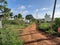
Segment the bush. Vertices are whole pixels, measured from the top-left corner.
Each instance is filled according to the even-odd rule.
[[[58,33],[53,30],[49,29],[49,30],[45,32],[53,35],[56,35]]]
[[[17,25],[21,24],[21,26],[24,22],[25,21],[15,20],[3,20],[2,22],[3,26],[5,24],[12,24]]]
[[[39,27],[41,27],[39,28],[43,30],[41,31],[45,31],[49,30],[49,23],[41,23]]]
[[[60,18],[56,18],[54,22],[53,27],[54,31],[58,32],[56,31],[58,31],[58,27],[60,27]]]
[[[44,23],[38,22],[36,23],[37,25],[37,29],[41,31],[44,31],[45,32],[49,30],[49,23]]]
[[[53,26],[52,27],[54,31],[58,32],[58,29],[59,25],[53,24]]]
[[[60,26],[60,18],[56,18],[55,20],[55,24]]]
[[[20,39],[18,39],[18,31],[10,30],[4,29],[0,29],[0,34],[1,32],[0,37],[0,44],[3,45],[23,45],[23,41]]]

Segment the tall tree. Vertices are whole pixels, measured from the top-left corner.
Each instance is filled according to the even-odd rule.
[[[34,19],[34,17],[30,14],[28,15],[26,15],[25,19],[30,20]]]
[[[50,14],[49,16],[46,12],[45,17],[45,22],[51,21]]]
[[[20,14],[18,14],[18,18],[22,18],[22,15]]]
[[[5,20],[7,15],[8,17],[8,15],[11,10],[12,9],[7,8],[7,0],[0,0],[0,5],[1,3],[0,8],[0,10],[2,14],[3,15],[4,15]]]
[[[14,16],[13,15],[13,12],[10,12],[10,17]]]

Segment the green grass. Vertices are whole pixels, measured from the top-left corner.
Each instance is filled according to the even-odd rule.
[[[49,23],[42,23],[38,26],[41,28],[45,28],[43,29],[48,28],[49,28]]]
[[[8,29],[10,30],[3,28],[1,29],[0,30],[1,34],[0,35],[0,44],[3,45],[23,45],[23,41],[20,37],[20,39],[16,39],[18,38],[18,30],[14,30]]]
[[[20,25],[8,24],[4,24],[6,25],[2,25],[9,30],[9,29],[13,30],[16,29],[14,30],[18,29],[22,29],[28,26],[29,25],[31,24],[26,24]]]
[[[1,37],[3,41],[2,42],[3,45],[9,45],[7,44],[12,45],[23,45],[23,41],[20,36],[21,32],[20,31],[24,32],[21,30],[17,30],[19,29],[27,27],[27,26],[31,24],[20,23],[19,25],[17,24],[11,24],[7,23],[9,24],[5,23],[3,26],[2,30],[1,28],[0,31],[1,32],[0,39]],[[0,42],[1,44],[1,40]]]

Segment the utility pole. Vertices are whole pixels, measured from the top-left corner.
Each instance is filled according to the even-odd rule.
[[[52,32],[52,27],[54,19],[54,17],[56,6],[57,0],[55,0],[54,5],[52,16],[51,25],[51,30]]]
[[[54,17],[56,6],[57,0],[55,0],[54,5],[52,16],[52,23],[54,19]]]

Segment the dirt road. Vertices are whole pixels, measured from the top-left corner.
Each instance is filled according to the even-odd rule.
[[[41,32],[38,32],[36,29],[36,24],[35,23],[31,25],[24,29],[22,34],[22,38],[24,41],[24,45],[60,45],[60,38],[58,37],[48,37]]]

